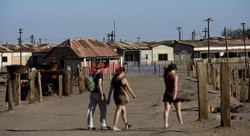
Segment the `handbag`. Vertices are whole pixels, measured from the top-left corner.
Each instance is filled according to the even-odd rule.
[[[127,103],[129,102],[129,96],[126,90],[123,90],[125,89],[121,87],[123,92],[124,92],[126,104]]]

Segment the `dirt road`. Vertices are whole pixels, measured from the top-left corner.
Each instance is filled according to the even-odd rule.
[[[100,130],[99,119],[99,109],[96,110],[94,123],[98,130],[94,131],[87,130],[86,119],[86,115],[89,98],[89,93],[78,94],[78,88],[74,86],[74,94],[68,97],[59,98],[57,97],[45,97],[44,102],[32,104],[25,102],[19,107],[14,107],[14,111],[0,112],[0,135],[3,136],[24,136],[22,135],[28,136],[32,135],[41,136],[47,135],[58,136],[86,136],[92,135],[97,136],[106,136],[129,135],[133,136],[138,135],[157,135],[161,136],[166,135],[198,135],[196,136],[205,135],[249,135],[250,131],[250,106],[246,104],[241,108],[239,113],[231,113],[235,115],[235,119],[231,120],[232,126],[231,128],[220,128],[220,113],[210,113],[208,121],[197,121],[198,117],[197,94],[197,86],[196,79],[192,78],[191,79],[186,76],[186,67],[179,67],[178,70],[180,81],[179,86],[181,95],[184,100],[182,103],[183,125],[178,124],[178,123],[174,109],[170,113],[170,121],[169,119],[170,128],[166,129],[163,129],[163,108],[162,97],[164,89],[163,79],[157,75],[126,75],[137,96],[136,100],[131,98],[130,104],[127,104],[128,120],[132,127],[130,130],[125,130],[118,132],[114,132],[107,130]],[[214,107],[219,106],[219,91],[214,90],[209,86],[208,88],[209,104]],[[112,126],[115,109],[114,101],[108,107],[107,121],[110,126]],[[105,77],[104,88],[107,95],[109,86],[109,76]],[[121,117],[119,123],[119,127],[124,128],[124,127]],[[232,104],[239,105],[234,99],[232,99]]]

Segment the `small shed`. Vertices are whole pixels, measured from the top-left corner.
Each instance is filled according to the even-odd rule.
[[[53,62],[57,64],[57,68],[60,69],[66,69],[72,72],[72,74],[77,74],[78,67],[81,65],[81,62],[93,62],[104,61],[108,63],[109,63],[110,60],[119,60],[119,57],[117,53],[110,47],[106,44],[102,42],[101,42],[94,38],[83,38],[85,39],[79,38],[72,38],[66,40],[58,45],[52,48],[50,52],[48,54],[45,59],[45,62],[49,63]]]

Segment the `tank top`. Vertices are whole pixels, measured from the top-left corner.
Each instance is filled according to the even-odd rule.
[[[125,95],[123,91],[125,88],[126,87],[122,84],[122,80],[124,77],[120,79],[114,78],[112,79],[112,83],[114,90],[114,96],[123,95]]]

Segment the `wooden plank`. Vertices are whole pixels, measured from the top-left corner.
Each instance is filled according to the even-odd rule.
[[[220,79],[221,84],[220,88],[221,92],[221,126],[224,127],[229,127],[231,126],[230,119],[230,70],[229,63],[227,62],[223,62],[219,65],[221,66],[220,71],[221,71],[219,76],[224,77]]]
[[[198,82],[197,80],[198,94],[198,98],[199,120],[204,119],[208,119],[208,107],[207,90],[207,64],[205,63],[197,63],[197,76]]]

